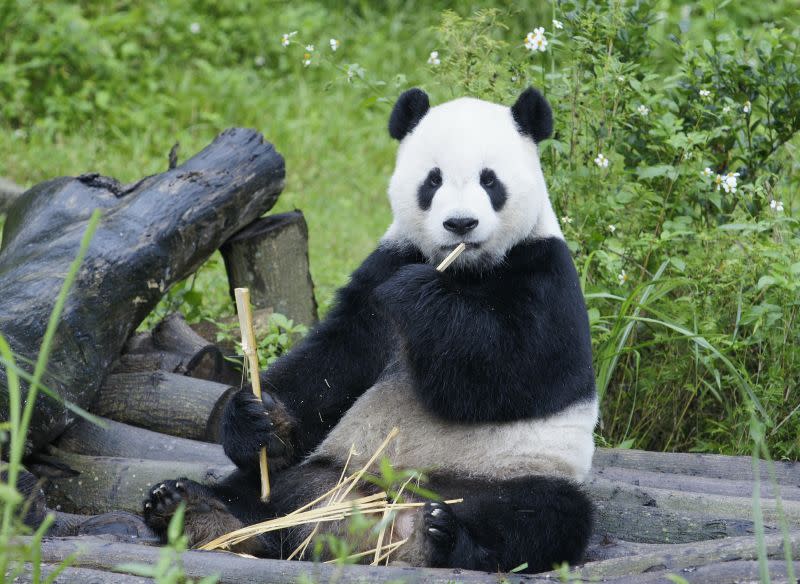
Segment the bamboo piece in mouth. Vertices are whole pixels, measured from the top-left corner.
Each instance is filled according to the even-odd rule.
[[[236,288],[234,292],[242,339],[242,349],[247,361],[253,393],[261,401],[261,391],[258,360],[250,299],[250,293],[248,288]],[[260,450],[259,460],[261,483],[261,500],[265,502],[270,499],[270,488],[266,447]]]
[[[462,242],[455,248],[450,253],[436,268],[437,271],[442,272],[450,266],[466,248],[466,244]]]

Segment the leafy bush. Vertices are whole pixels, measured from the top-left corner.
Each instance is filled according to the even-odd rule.
[[[539,148],[551,196],[581,274],[590,315],[603,416],[600,435],[610,444],[645,448],[750,453],[753,428],[761,428],[774,455],[800,459],[800,379],[798,169],[800,113],[797,24],[793,2],[749,3],[709,0],[683,5],[662,0],[639,0],[631,3],[567,0],[520,10],[510,2],[476,12],[462,3],[393,0],[377,8],[367,2],[341,2],[337,11],[324,3],[209,3],[109,4],[95,1],[38,3],[6,0],[0,20],[0,172],[29,183],[55,175],[96,169],[128,180],[165,168],[168,148],[178,139],[184,152],[194,152],[227,125],[259,126],[287,157],[288,185],[276,210],[304,209],[311,227],[311,261],[323,307],[387,227],[391,215],[384,194],[395,150],[384,129],[391,103],[402,90],[420,84],[436,103],[465,93],[510,104],[529,83],[543,89],[554,108],[557,132]],[[218,259],[166,300],[182,306],[192,319],[216,318],[231,310]]]

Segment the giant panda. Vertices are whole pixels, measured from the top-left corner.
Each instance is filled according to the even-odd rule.
[[[398,517],[394,538],[409,538],[395,558],[412,565],[504,571],[526,564],[529,572],[551,569],[556,562],[578,563],[590,537],[593,507],[579,485],[589,471],[594,448],[593,431],[598,415],[588,320],[578,276],[548,196],[536,145],[552,134],[552,112],[539,91],[529,87],[511,107],[463,97],[431,108],[427,94],[416,88],[401,95],[390,114],[389,132],[400,144],[388,191],[394,219],[380,242],[338,294],[331,312],[301,343],[262,374],[263,400],[257,400],[246,386],[226,406],[221,429],[223,449],[239,469],[218,486],[205,486],[182,478],[155,484],[143,506],[147,524],[162,534],[180,501],[186,502],[185,530],[194,545],[248,524],[285,515],[329,490],[338,480],[352,445],[356,453],[348,468],[357,470],[396,425],[401,432],[386,452],[395,468],[425,470],[426,488],[440,497]],[[285,558],[310,534],[311,526],[260,535],[238,546],[238,550],[272,558]],[[273,496],[267,504],[259,501],[258,452],[268,448]],[[467,248],[445,272],[434,266],[462,241]],[[463,503],[449,505],[441,501],[463,497]],[[330,531],[346,533],[341,525],[332,524]]]

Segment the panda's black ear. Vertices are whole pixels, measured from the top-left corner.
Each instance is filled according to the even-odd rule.
[[[398,99],[391,114],[389,122],[389,132],[391,137],[399,141],[403,139],[419,122],[429,110],[429,99],[427,94],[419,88],[413,88],[403,93]]]
[[[511,108],[512,116],[521,134],[530,136],[537,143],[550,137],[553,131],[553,119],[551,107],[543,95],[536,89],[529,87],[519,97],[516,102]]]

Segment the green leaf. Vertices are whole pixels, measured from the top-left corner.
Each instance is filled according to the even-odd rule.
[[[761,290],[776,283],[776,279],[771,276],[766,275],[761,277],[758,281],[757,286],[757,290]]]

